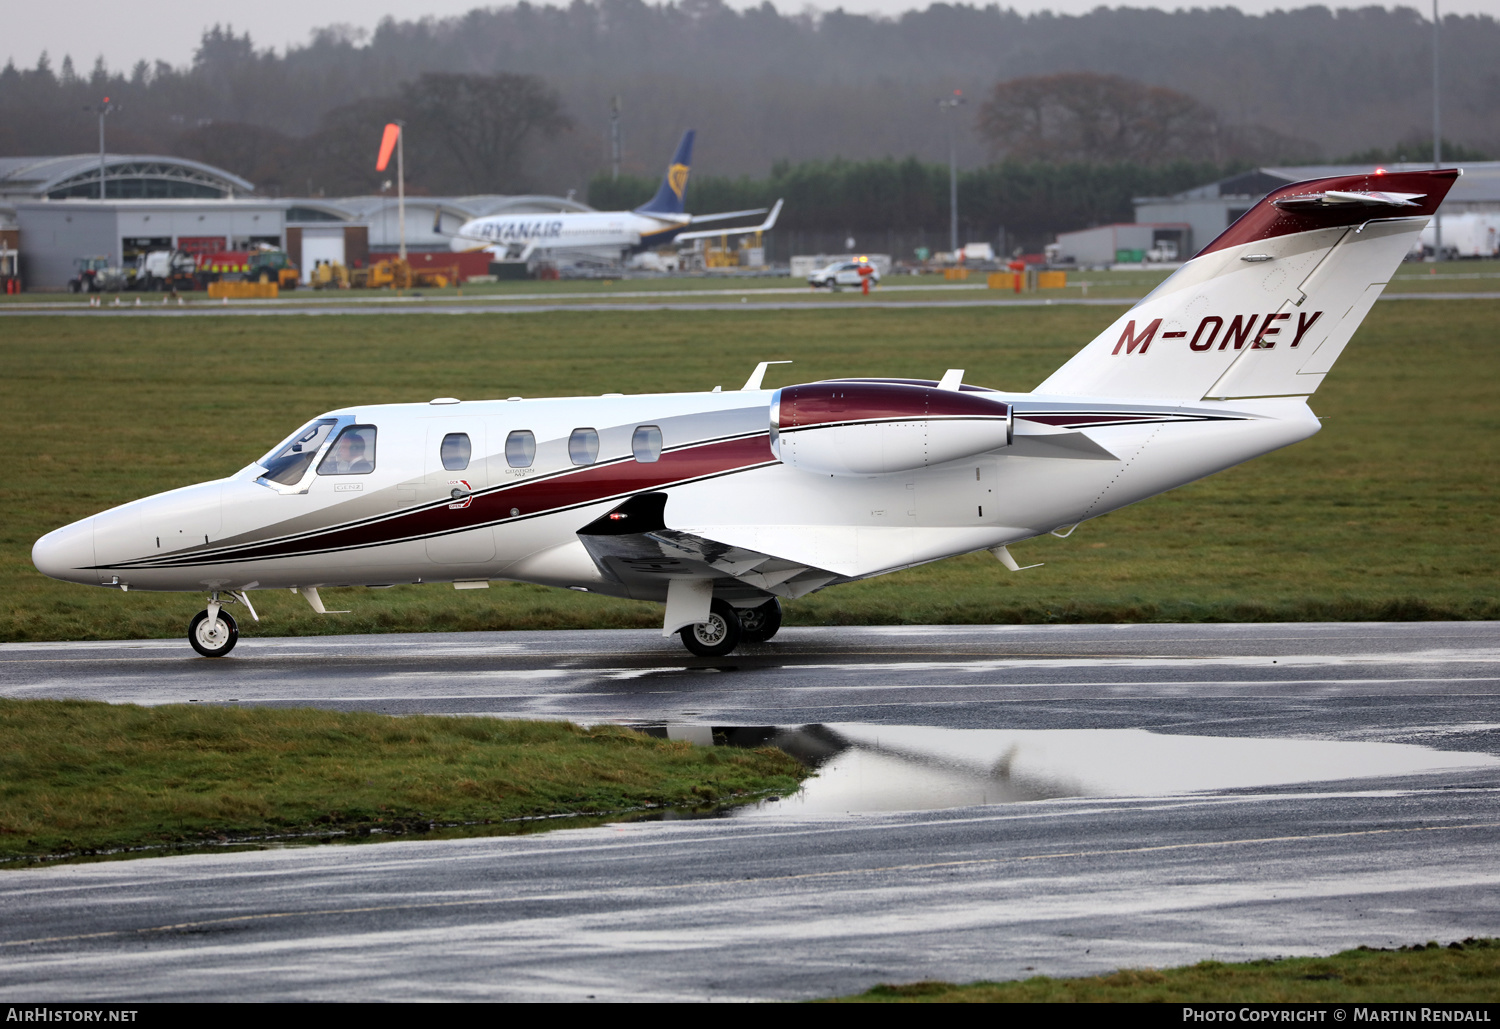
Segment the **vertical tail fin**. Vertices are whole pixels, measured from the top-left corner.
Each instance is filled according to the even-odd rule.
[[[1456,169],[1331,177],[1292,184],[1272,192],[1035,389],[1039,393],[1188,400],[1310,395],[1315,391],[1459,175]]]
[[[637,208],[637,212],[648,214],[682,214],[685,210],[684,202],[695,134],[695,130],[690,129],[685,132],[668,167],[661,185],[653,199],[648,203]]]

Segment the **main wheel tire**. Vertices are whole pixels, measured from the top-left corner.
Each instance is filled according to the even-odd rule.
[[[238,637],[237,622],[228,612],[220,610],[213,624],[209,623],[207,610],[198,613],[189,624],[188,639],[193,649],[203,656],[212,658],[226,656],[236,645]]]
[[[739,609],[738,614],[742,629],[742,642],[751,643],[763,643],[775,636],[782,623],[782,610],[778,599],[774,598],[760,606],[750,609]]]
[[[689,651],[698,657],[719,657],[729,654],[741,641],[743,634],[740,619],[734,608],[724,601],[716,599],[712,601],[709,618],[706,622],[685,626],[679,631],[684,644]]]

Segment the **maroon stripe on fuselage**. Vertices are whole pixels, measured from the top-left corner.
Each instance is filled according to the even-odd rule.
[[[1357,225],[1375,219],[1431,217],[1460,173],[1455,169],[1444,169],[1331,177],[1290,184],[1271,192],[1199,252],[1198,257],[1221,250],[1280,236],[1332,227]],[[1373,207],[1354,204],[1308,210],[1282,210],[1274,205],[1275,199],[1331,190],[1349,192],[1392,192],[1425,194],[1410,207]]]
[[[1008,405],[979,394],[891,383],[833,383],[807,384],[783,388],[780,392],[778,427],[783,431],[820,425],[870,421],[912,420],[933,417],[1005,417]]]
[[[773,462],[766,434],[664,452],[654,464],[628,460],[580,468],[570,473],[496,488],[474,494],[468,508],[429,507],[395,517],[242,548],[221,556],[208,553],[194,556],[193,564],[210,564],[384,545],[405,540],[455,533],[493,523],[528,517]]]

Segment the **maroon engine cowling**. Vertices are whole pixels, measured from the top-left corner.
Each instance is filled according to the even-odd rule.
[[[815,472],[836,475],[877,475],[936,465],[1009,446],[1011,435],[1011,406],[988,391],[958,391],[920,383],[836,380],[782,388],[773,395],[770,408],[771,447],[783,464]]]

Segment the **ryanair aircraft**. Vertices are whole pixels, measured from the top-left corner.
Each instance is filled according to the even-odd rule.
[[[450,241],[453,251],[491,250],[500,259],[526,261],[536,252],[584,251],[621,257],[684,240],[771,230],[783,205],[779,199],[774,207],[695,216],[685,213],[684,202],[695,132],[689,129],[683,136],[654,199],[632,211],[499,215],[474,219],[464,224]],[[763,222],[756,225],[688,231],[694,225],[767,214]]]

